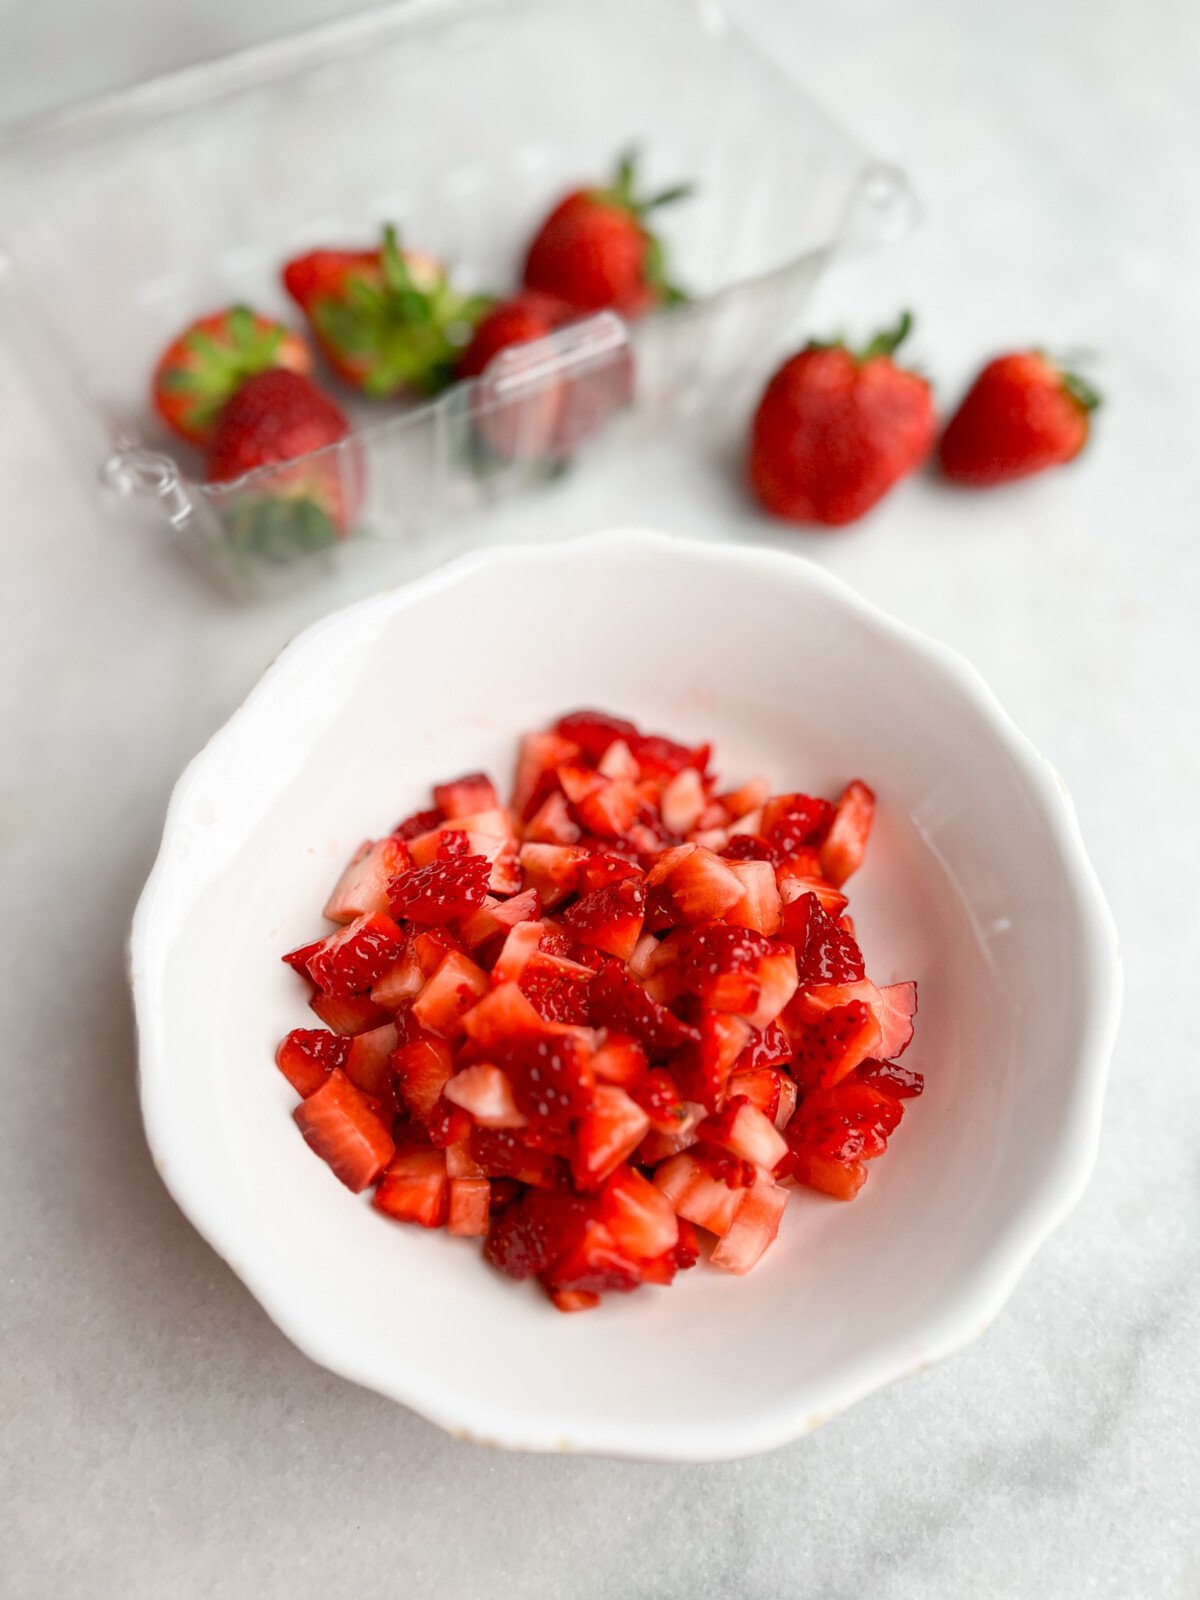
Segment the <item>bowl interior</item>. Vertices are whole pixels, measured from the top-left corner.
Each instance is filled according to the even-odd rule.
[[[986,1319],[1035,1212],[1064,1184],[1064,1142],[1077,1137],[1081,1040],[1091,1004],[1087,917],[1030,765],[935,650],[917,646],[800,561],[633,536],[489,557],[336,616],[287,653],[238,717],[196,764],[179,797],[133,943],[147,1123],[165,1178],[187,1210],[296,1342],[330,1366],[411,1404],[445,1425],[510,1445],[684,1457],[727,1455],[784,1440],[884,1379],[928,1361]],[[578,1318],[557,1315],[533,1287],[508,1282],[484,1267],[476,1244],[390,1223],[342,1187],[303,1144],[289,1116],[296,1098],[271,1061],[280,1035],[311,1020],[301,986],[277,958],[321,931],[323,898],[350,850],[423,802],[432,781],[481,766],[508,782],[518,733],[579,704],[597,704],[687,740],[715,739],[717,770],[734,780],[762,771],[776,787],[831,793],[857,775],[876,788],[881,810],[867,864],[851,885],[851,906],[873,978],[920,980],[919,1028],[908,1058],[928,1085],[852,1206],[798,1190],[773,1251],[743,1280],[700,1267],[666,1290],[644,1289]]]

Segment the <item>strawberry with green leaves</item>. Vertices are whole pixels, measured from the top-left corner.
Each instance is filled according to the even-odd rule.
[[[529,247],[524,268],[524,287],[556,299],[583,313],[611,308],[626,316],[636,316],[659,305],[679,302],[687,297],[669,280],[663,244],[646,224],[651,211],[691,195],[691,185],[680,184],[648,197],[638,195],[635,153],[622,156],[612,184],[573,191],[559,201],[541,225]]]
[[[192,444],[206,445],[222,408],[248,378],[276,367],[305,375],[312,370],[312,358],[306,343],[295,331],[241,304],[204,316],[188,326],[164,351],[154,370],[151,386],[152,405],[169,430]]]
[[[1101,403],[1098,394],[1084,379],[1064,369],[1040,351],[1026,351],[997,356],[982,369],[947,426],[939,445],[939,462],[943,475],[951,482],[968,487],[988,487],[1027,476],[1073,459],[1082,451],[1089,437],[1091,412]]]
[[[476,324],[491,303],[484,297],[462,295],[452,286],[442,265],[424,253],[401,249],[395,229],[388,226],[378,249],[353,251],[321,249],[289,261],[283,269],[283,286],[303,311],[324,354],[337,374],[347,383],[372,398],[385,398],[406,393],[431,396],[453,381],[456,366]]]

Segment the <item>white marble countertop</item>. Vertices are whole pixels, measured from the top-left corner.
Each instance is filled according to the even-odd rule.
[[[920,315],[914,350],[947,398],[988,350],[1025,340],[1098,347],[1108,401],[1086,460],[1040,482],[968,501],[922,479],[903,488],[859,531],[829,540],[777,532],[756,519],[720,466],[696,453],[657,451],[504,513],[501,528],[581,530],[620,520],[788,541],[888,608],[964,650],[1066,777],[1124,939],[1128,990],[1097,1172],[1078,1211],[1040,1253],[994,1329],[961,1356],[872,1398],[795,1446],[740,1464],[685,1468],[500,1455],[453,1442],[411,1414],[320,1370],[295,1351],[177,1211],[156,1178],[140,1132],[121,944],[177,771],[235,705],[279,647],[330,595],[244,611],[223,606],[170,559],[102,519],[10,365],[0,358],[0,476],[8,567],[0,593],[5,760],[0,768],[0,872],[8,921],[0,1015],[0,1252],[5,1304],[0,1327],[0,1594],[13,1600],[286,1596],[287,1600],[676,1597],[697,1600],[1157,1597],[1200,1595],[1200,1205],[1200,1090],[1193,1009],[1200,952],[1200,730],[1195,711],[1200,482],[1200,211],[1188,201],[1200,154],[1200,12],[1186,1],[1091,3],[735,0],[734,11],[845,123],[912,171],[928,216],[909,244],[838,270],[819,291],[815,324],[866,329],[907,303]],[[74,7],[81,47],[59,60],[60,7],[3,7],[5,104],[24,111],[271,32],[289,8],[206,0],[164,12],[144,0]],[[331,14],[338,0],[309,0],[291,16]]]

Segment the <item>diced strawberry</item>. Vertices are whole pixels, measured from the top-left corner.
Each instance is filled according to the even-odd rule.
[[[597,764],[597,771],[606,778],[617,780],[628,780],[636,782],[640,776],[638,764],[632,753],[628,744],[624,739],[616,739],[608,747],[603,756]]]
[[[883,986],[878,990],[879,1004],[876,1008],[882,1034],[879,1055],[882,1059],[892,1061],[902,1054],[912,1040],[914,1029],[913,1019],[917,1011],[917,985],[914,981]]]
[[[277,1048],[275,1060],[282,1073],[301,1096],[308,1097],[323,1085],[332,1071],[344,1065],[349,1046],[348,1038],[320,1029],[296,1029],[288,1033]]]
[[[678,1056],[673,1063],[674,1074],[682,1092],[688,1099],[698,1101],[711,1110],[721,1102],[733,1064],[744,1050],[751,1035],[750,1026],[743,1018],[729,1014],[713,1012],[705,1008],[702,1012],[699,1025],[699,1040],[696,1048]]]
[[[670,1202],[662,1191],[630,1166],[620,1166],[605,1181],[600,1193],[600,1217],[608,1228],[618,1248],[626,1257],[638,1262],[659,1256],[675,1248],[679,1238],[678,1220]]]
[[[645,891],[641,882],[634,878],[627,878],[586,894],[562,913],[562,924],[576,940],[606,952],[621,960],[626,960],[632,955],[642,928],[645,911]]]
[[[541,1019],[553,1023],[586,1024],[590,1018],[589,988],[593,975],[591,968],[563,958],[549,955],[540,950],[527,961],[521,974],[520,986]]]
[[[763,1030],[752,1033],[749,1042],[735,1064],[734,1071],[750,1071],[765,1066],[774,1066],[791,1061],[792,1051],[789,1037],[776,1021]]]
[[[482,904],[487,894],[491,865],[485,856],[472,855],[413,869],[393,881],[390,887],[392,913],[422,925],[443,925],[470,912]]]
[[[737,790],[716,796],[719,802],[730,817],[735,820],[762,808],[770,796],[770,786],[767,778],[759,776],[749,780]]]
[[[311,987],[315,987],[312,977],[308,970],[308,961],[321,950],[324,941],[317,940],[288,952],[282,956],[282,960],[297,972],[309,983]]]
[[[706,1115],[706,1108],[698,1102],[684,1101],[682,1105],[682,1115],[674,1130],[668,1134],[651,1128],[643,1139],[634,1158],[639,1165],[654,1167],[678,1153],[695,1145],[698,1137],[697,1130]]]
[[[447,1227],[452,1236],[481,1237],[487,1235],[490,1218],[490,1185],[487,1179],[479,1177],[451,1178],[449,1184],[449,1197]]]
[[[760,831],[770,849],[772,863],[777,866],[791,858],[800,850],[821,836],[832,818],[833,809],[826,800],[796,793],[778,796],[767,801],[763,808]]]
[[[756,1166],[769,1171],[774,1169],[788,1152],[787,1142],[776,1129],[770,1118],[743,1096],[730,1097],[721,1112],[701,1126],[701,1137],[713,1140]]]
[[[525,885],[537,891],[541,907],[551,909],[575,892],[579,869],[587,861],[589,852],[579,847],[526,843],[520,847],[519,860]]]
[[[370,989],[370,1000],[388,1010],[397,1010],[410,1001],[419,993],[426,980],[420,964],[410,946]]]
[[[498,902],[493,913],[494,919],[502,927],[511,927],[521,922],[538,919],[539,901],[535,890],[529,889],[514,894],[509,898]]]
[[[685,767],[692,766],[702,775],[706,772],[712,748],[708,743],[689,748],[661,735],[639,735],[630,741],[630,747],[644,775],[650,777],[669,778]]]
[[[571,1168],[577,1183],[582,1188],[595,1187],[636,1149],[650,1126],[648,1115],[624,1090],[614,1084],[596,1084],[589,1106],[579,1120],[576,1132],[576,1152]]]
[[[577,875],[576,884],[577,892],[582,896],[614,885],[626,879],[642,880],[641,870],[636,863],[618,854],[604,851],[590,855],[581,865]]]
[[[464,1015],[489,988],[488,976],[467,957],[458,951],[452,951],[444,956],[433,975],[429,978],[412,1004],[413,1015],[426,1031],[448,1036],[457,1031]]]
[[[322,942],[309,961],[308,970],[320,989],[333,996],[346,996],[367,990],[392,967],[404,946],[405,936],[392,918],[383,913],[372,913],[357,918]]]
[[[669,1134],[675,1131],[684,1119],[684,1102],[671,1075],[664,1068],[653,1068],[630,1088],[631,1095],[647,1114],[652,1130]]]
[[[365,914],[388,911],[389,901],[388,887],[392,878],[406,871],[409,863],[407,850],[403,842],[389,837],[374,843],[368,841],[361,845],[339,880],[324,909],[325,918],[344,925]]]
[[[670,833],[680,836],[688,834],[697,824],[708,803],[700,773],[691,767],[684,767],[667,782],[662,793],[660,809],[663,823]]]
[[[433,856],[429,860],[451,861],[472,854],[471,846],[467,833],[461,828],[443,827],[435,831],[431,839],[434,849]],[[427,860],[421,860],[418,864],[427,864]],[[414,841],[415,848],[421,841]]]
[[[699,1136],[696,1141],[689,1149],[689,1153],[694,1161],[711,1177],[719,1180],[731,1189],[745,1189],[753,1184],[757,1170],[755,1164],[731,1151],[724,1145]],[[697,1131],[698,1135],[703,1135],[703,1123]]]
[[[723,1181],[711,1176],[688,1150],[673,1157],[656,1170],[653,1181],[670,1202],[677,1215],[719,1236],[728,1232],[740,1207],[745,1191],[739,1188],[731,1188]]]
[[[442,1092],[446,1099],[467,1111],[480,1126],[492,1128],[515,1128],[525,1126],[527,1119],[517,1107],[509,1079],[500,1068],[490,1063],[477,1063],[463,1068],[445,1083]]]
[[[760,932],[719,923],[707,923],[696,927],[679,943],[678,973],[681,985],[714,1010],[747,1015],[758,1006],[761,995],[760,971],[764,958],[776,948]]]
[[[741,1096],[745,1098],[767,1117],[774,1121],[779,1107],[781,1086],[785,1075],[774,1067],[764,1066],[741,1070],[736,1062],[735,1067],[728,1080],[727,1091],[730,1098]]]
[[[422,1126],[423,1130],[434,1147],[443,1150],[462,1143],[469,1139],[475,1126],[470,1116],[466,1111],[446,1100],[442,1093]]]
[[[784,906],[781,936],[795,948],[800,985],[806,988],[816,984],[839,984],[862,980],[865,970],[862,955],[853,937],[824,912],[815,895],[807,894]]]
[[[781,898],[774,871],[768,861],[748,859],[730,863],[730,870],[739,880],[743,888],[743,898],[725,914],[729,922],[770,936],[778,932],[782,919]]]
[[[567,845],[575,844],[581,836],[581,828],[571,815],[565,795],[558,789],[547,796],[525,826],[524,836],[527,841]]]
[[[727,830],[723,828],[716,828],[704,829],[696,828],[688,835],[689,841],[695,843],[698,847],[706,849],[720,857],[727,844],[729,836]]]
[[[651,1055],[677,1049],[685,1042],[698,1040],[697,1032],[651,998],[637,981],[631,977],[615,962],[610,962],[595,975],[589,988],[593,1023],[631,1033],[641,1041]]]
[[[572,809],[577,820],[590,833],[602,839],[611,840],[621,839],[639,814],[640,801],[634,783],[627,779],[610,779],[603,781],[602,785],[573,803]]]
[[[830,1009],[816,1022],[808,1024],[793,1037],[795,1058],[791,1071],[800,1087],[805,1090],[832,1087],[867,1059],[878,1055],[881,1036],[879,1025],[874,1012],[860,1000]]]
[[[385,1095],[391,1079],[390,1057],[397,1048],[398,1040],[397,1028],[390,1022],[358,1035],[350,1040],[343,1069],[352,1083],[366,1094],[378,1100]]]
[[[753,1185],[746,1193],[730,1227],[713,1250],[710,1259],[714,1266],[735,1274],[745,1274],[755,1265],[775,1238],[788,1200],[788,1191],[774,1181],[765,1173],[759,1172]]]
[[[862,1063],[857,1072],[857,1080],[898,1100],[918,1096],[923,1092],[924,1080],[921,1073],[895,1062],[869,1060]]]
[[[839,799],[834,817],[821,848],[821,859],[825,877],[839,888],[863,861],[875,811],[875,797],[870,788],[858,779],[848,785]]]
[[[836,1161],[803,1148],[793,1152],[788,1163],[788,1172],[798,1183],[842,1201],[852,1200],[862,1188],[867,1176],[867,1167],[864,1161]]]
[[[453,1062],[449,1048],[441,1039],[425,1038],[401,1046],[393,1055],[391,1065],[402,1099],[415,1117],[425,1120],[431,1115],[441,1096],[443,1088],[453,1071]]]
[[[656,858],[646,874],[646,884],[649,889],[664,883],[671,874],[699,847],[691,843],[686,843],[663,850]]]
[[[581,1232],[587,1213],[585,1204],[569,1192],[530,1190],[499,1213],[492,1221],[484,1248],[485,1257],[502,1272],[518,1280],[545,1273],[568,1251]]]
[[[593,1309],[600,1304],[600,1295],[594,1292],[583,1290],[554,1289],[549,1292],[551,1301],[559,1312],[570,1313]]]
[[[564,762],[556,768],[555,775],[563,793],[573,808],[588,797],[604,788],[607,781],[604,776],[580,761]]]
[[[544,1274],[544,1280],[552,1291],[558,1293],[565,1291],[592,1293],[633,1291],[643,1280],[635,1264],[619,1248],[610,1230],[598,1219],[588,1218],[571,1249]]]
[[[483,1169],[475,1160],[471,1153],[469,1138],[462,1141],[453,1143],[445,1147],[444,1151],[447,1173],[450,1178],[477,1178],[485,1176]]]
[[[444,819],[439,807],[418,811],[405,818],[392,829],[391,836],[406,843],[435,828]]]
[[[321,1020],[337,1034],[355,1035],[379,1026],[388,1020],[387,1011],[367,995],[336,997],[316,992],[309,1001],[310,1007]]]
[[[523,921],[510,928],[505,938],[505,942],[492,967],[491,980],[493,984],[504,982],[518,982],[530,958],[538,948],[543,930],[539,921]]]
[[[483,1050],[489,1050],[514,1037],[544,1031],[546,1025],[516,983],[503,983],[490,990],[464,1015],[464,1027],[473,1042]]]
[[[795,1112],[798,1096],[798,1087],[790,1076],[783,1074],[781,1077],[779,1103],[773,1118],[774,1126],[782,1132],[789,1124]]]
[[[666,881],[679,920],[688,923],[697,923],[721,917],[743,898],[743,885],[730,866],[711,851],[697,846],[691,853],[673,867]]]
[[[558,789],[556,768],[579,757],[580,747],[575,742],[553,733],[532,733],[524,736],[520,744],[513,796],[513,809],[518,819],[528,819],[547,796]]]
[[[499,803],[495,789],[491,781],[485,774],[476,772],[434,787],[433,798],[447,819],[460,818],[497,808]]]
[[[630,745],[640,737],[636,724],[607,713],[588,709],[569,713],[558,720],[554,731],[559,737],[572,742],[592,761],[598,763],[615,739],[621,739]]]
[[[591,1066],[594,1077],[600,1081],[614,1083],[627,1089],[639,1083],[647,1074],[648,1064],[646,1053],[636,1039],[618,1032],[607,1032],[601,1045],[592,1056]]]
[[[373,1205],[392,1219],[414,1223],[427,1228],[441,1227],[446,1220],[450,1185],[446,1172],[444,1155],[441,1151],[424,1147],[414,1147],[397,1151],[384,1173],[373,1198]]]
[[[531,1147],[526,1141],[521,1130],[488,1129],[476,1127],[469,1132],[469,1151],[483,1171],[491,1178],[513,1178],[537,1188],[553,1188],[560,1184],[564,1170],[562,1162],[552,1153]]]
[[[763,957],[759,967],[760,995],[757,1005],[745,1014],[751,1027],[760,1030],[767,1027],[780,1016],[797,989],[797,967],[795,955],[792,949],[776,942],[772,951]]]
[[[639,938],[627,963],[630,973],[643,981],[654,968],[655,959],[659,950],[661,941],[652,934],[644,932]]]
[[[577,1036],[545,1034],[510,1040],[502,1058],[512,1083],[514,1099],[521,1112],[542,1131],[565,1133],[573,1119],[587,1112],[593,1084],[588,1051]]]
[[[833,1088],[815,1090],[804,1097],[788,1130],[787,1141],[792,1150],[806,1149],[832,1160],[843,1161],[870,1160],[883,1153],[888,1139],[901,1119],[902,1107],[898,1101],[864,1084],[844,1081]]]
[[[354,1086],[340,1069],[335,1068],[323,1084],[296,1107],[293,1116],[306,1142],[331,1168],[340,1181],[358,1193],[374,1180],[393,1155],[394,1145],[390,1131],[373,1109],[367,1098]]]

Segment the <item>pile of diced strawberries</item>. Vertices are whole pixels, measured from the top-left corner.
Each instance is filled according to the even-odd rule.
[[[291,1031],[278,1047],[277,1064],[303,1099],[293,1115],[307,1142],[354,1192],[375,1184],[373,1203],[386,1217],[483,1239],[486,1259],[513,1278],[536,1277],[564,1312],[594,1306],[602,1292],[666,1283],[699,1260],[702,1235],[710,1236],[712,1266],[744,1274],[774,1239],[793,1182],[847,1201],[857,1193],[923,1080],[896,1062],[912,1038],[917,985],[869,982],[842,886],[862,861],[875,807],[871,790],[855,780],[835,803],[796,792],[773,796],[761,778],[722,792],[709,769],[710,747],[690,748],[599,711],[579,711],[522,740],[510,808],[481,773],[435,787],[433,805],[357,851],[324,908],[336,931],[283,957],[311,986],[310,1006],[326,1027]]]

